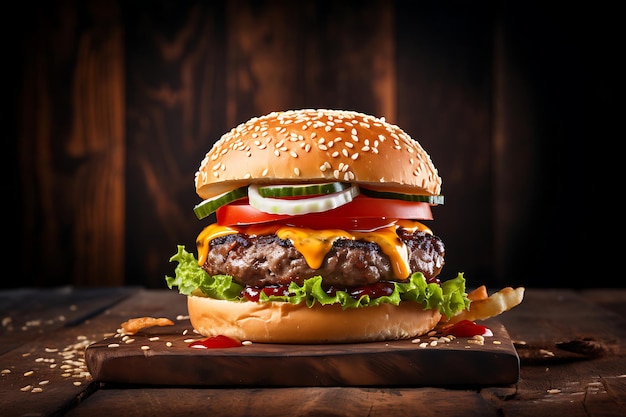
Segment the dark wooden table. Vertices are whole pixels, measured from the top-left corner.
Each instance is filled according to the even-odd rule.
[[[132,317],[149,316],[186,320],[185,298],[173,291],[130,288],[85,289],[58,288],[54,289],[21,289],[0,291],[0,415],[5,416],[117,416],[171,416],[175,415],[282,416],[362,415],[375,416],[556,416],[622,416],[626,407],[626,289],[569,290],[565,289],[528,289],[523,304],[499,318],[515,343],[521,365],[519,383],[504,386],[458,387],[219,387],[143,386],[93,382],[84,362],[84,349],[89,344],[114,334],[122,322]]]

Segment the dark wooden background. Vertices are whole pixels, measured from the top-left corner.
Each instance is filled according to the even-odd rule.
[[[5,89],[10,100],[8,152],[4,152],[5,272],[1,286],[96,286],[141,285],[153,288],[165,288],[163,277],[174,269],[168,260],[180,243],[193,247],[196,236],[208,222],[196,220],[191,208],[198,202],[192,179],[205,153],[221,134],[250,117],[277,110],[311,107],[351,109],[381,116],[401,126],[427,149],[442,176],[446,205],[436,208],[432,229],[447,242],[447,264],[441,277],[450,278],[462,270],[473,284],[544,286],[599,286],[622,285],[608,270],[611,262],[597,233],[598,214],[593,186],[604,174],[591,171],[590,149],[610,144],[608,126],[601,121],[614,99],[615,62],[622,52],[616,14],[602,5],[547,6],[541,2],[458,1],[447,2],[359,1],[153,1],[55,0],[24,2],[6,14]]]

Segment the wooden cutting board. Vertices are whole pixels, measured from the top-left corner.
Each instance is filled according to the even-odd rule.
[[[150,328],[133,336],[128,344],[118,336],[109,338],[93,344],[86,349],[85,358],[92,377],[95,381],[128,384],[219,386],[451,386],[497,385],[516,383],[519,378],[519,358],[504,325],[494,320],[484,322],[492,331],[494,337],[486,337],[483,346],[467,338],[457,338],[449,342],[432,343],[428,336],[421,336],[419,344],[410,340],[385,342],[321,345],[252,344],[234,348],[216,349],[198,349],[188,347],[191,339],[203,339],[199,335],[181,329],[180,325]]]

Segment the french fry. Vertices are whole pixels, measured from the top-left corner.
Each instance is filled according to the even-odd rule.
[[[486,287],[483,294],[479,286],[476,290],[467,295],[472,301],[469,310],[464,310],[450,319],[445,323],[450,324],[456,323],[462,320],[468,320],[472,321],[481,320],[496,316],[518,305],[522,302],[525,289],[522,287],[515,288],[509,287],[504,288],[488,297],[484,297],[486,294]]]
[[[133,318],[121,324],[121,328],[124,334],[132,335],[145,328],[156,326],[164,326],[173,325],[174,323],[170,320],[166,318],[140,317],[138,318]]]

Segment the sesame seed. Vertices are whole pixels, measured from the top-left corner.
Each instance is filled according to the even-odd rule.
[[[331,156],[331,157],[335,158],[339,156],[339,153],[340,152],[336,151],[332,153]]]
[[[299,168],[295,167],[293,170],[293,171],[296,176],[300,176],[300,172]]]
[[[120,346],[118,343],[111,343],[110,345],[109,343],[107,347],[110,348],[116,348]]]
[[[146,350],[150,350],[150,346],[144,345],[143,346],[142,344],[141,349],[145,351]]]
[[[342,153],[345,157],[349,157],[349,153],[347,149],[344,148],[342,151]]]
[[[345,146],[352,149],[354,147],[353,143],[349,142],[347,142],[346,141]]]
[[[266,176],[268,174],[268,170],[266,167],[262,172],[262,176]]]
[[[298,154],[294,151],[290,151],[290,155],[295,158],[299,157],[298,156]]]
[[[359,155],[358,151],[357,153],[354,153],[351,157],[352,160],[354,160],[358,159]]]
[[[173,346],[172,345],[172,342],[168,341],[167,343],[166,341],[166,346],[169,347]]]
[[[34,371],[30,370],[32,371],[28,371],[23,374],[25,376],[30,376],[34,374]]]

